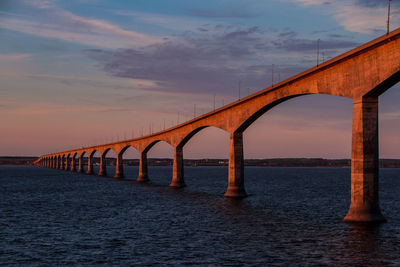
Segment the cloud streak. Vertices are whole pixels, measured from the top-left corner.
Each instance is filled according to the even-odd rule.
[[[4,53],[0,53],[0,61],[2,62],[6,61],[11,62],[16,62],[27,59],[31,57],[31,54],[23,53],[14,53],[8,54]]]
[[[0,27],[6,29],[20,32],[36,36],[66,41],[90,46],[108,48],[115,48],[137,46],[143,46],[159,42],[161,39],[157,37],[123,29],[119,26],[103,20],[78,16],[66,10],[57,7],[53,1],[41,1],[24,1],[25,5],[22,9],[28,8],[31,14],[35,14],[35,19],[5,17],[1,18],[1,22]]]
[[[290,1],[300,3],[306,5],[324,6],[328,8],[326,12],[334,16],[340,25],[344,27],[344,29],[353,32],[368,34],[384,33],[386,29],[387,15],[387,1],[377,0],[338,0],[334,1],[306,0],[288,0]],[[398,1],[392,1],[392,14],[398,14],[399,12],[400,5]],[[392,16],[392,29],[400,26],[400,21],[399,16]]]

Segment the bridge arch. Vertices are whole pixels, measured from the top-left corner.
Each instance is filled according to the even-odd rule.
[[[137,180],[139,182],[146,182],[149,180],[148,169],[148,154],[155,145],[160,143],[164,144],[168,144],[168,147],[172,147],[173,149],[173,146],[169,140],[158,139],[154,139],[147,143],[141,147],[140,146],[139,152],[140,156],[139,165],[139,172]]]
[[[119,154],[124,155],[124,154],[127,150],[131,148],[138,152],[139,152],[139,149],[137,148],[138,147],[132,144],[128,144],[128,145],[123,146],[119,151],[115,150],[117,155]]]
[[[124,144],[120,146],[114,146],[114,150],[116,154],[116,158],[115,171],[114,178],[121,178],[125,177],[124,170],[124,160],[123,160],[125,153],[131,149],[135,151],[136,153],[140,153],[140,152],[136,144],[134,143],[130,143],[128,144]]]
[[[56,163],[55,167],[56,169],[60,169],[60,155],[55,155],[55,165]]]
[[[90,174],[94,174],[94,156],[96,152],[100,155],[101,155],[99,151],[95,149],[90,149],[92,150],[85,151],[88,155],[88,157],[87,172],[85,173]]]
[[[179,142],[177,146],[184,147],[188,141],[198,133],[204,129],[212,127],[213,128],[219,129],[225,132],[226,132],[230,133],[225,129],[217,126],[211,125],[203,125],[205,126],[200,126],[196,128],[184,136],[180,142]]]
[[[86,173],[87,171],[87,162],[85,165],[85,161],[88,161],[88,154],[87,152],[83,150],[84,151],[77,152],[78,158],[78,173]]]
[[[242,132],[244,131],[253,123],[259,118],[267,112],[280,104],[294,98],[302,96],[309,95],[310,94],[301,94],[297,95],[294,95],[283,97],[259,107],[256,111],[250,114],[247,118],[245,117],[239,125],[233,132]]]
[[[70,167],[71,155],[69,152],[66,156],[65,165],[65,170],[70,170]]]
[[[60,169],[63,170],[65,169],[65,166],[66,156],[67,155],[63,154],[61,156],[61,164]]]
[[[169,140],[157,139],[155,140],[154,140],[144,146],[142,151],[145,153],[147,153],[157,144],[161,142],[166,143],[172,147],[173,147],[173,144],[170,143]]]
[[[79,152],[72,152],[71,155],[71,164],[70,171],[75,172],[76,170],[76,161],[78,153]]]
[[[114,154],[117,155],[116,152],[113,147],[107,147],[103,150],[99,150],[100,156],[100,167],[98,175],[101,176],[107,176],[107,155],[110,151]]]

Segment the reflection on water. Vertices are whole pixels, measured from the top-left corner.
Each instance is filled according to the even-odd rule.
[[[77,265],[111,264],[116,265],[285,265],[304,265],[399,266],[400,228],[400,208],[398,204],[398,194],[400,187],[400,170],[388,169],[381,170],[381,208],[389,223],[378,225],[349,224],[341,222],[349,207],[350,193],[349,169],[319,168],[246,168],[246,189],[250,196],[243,200],[225,199],[223,195],[227,187],[227,168],[215,167],[199,167],[185,168],[186,189],[168,188],[172,170],[168,167],[149,167],[151,182],[147,184],[135,183],[138,167],[125,167],[126,179],[103,178],[61,171],[28,167],[2,167],[0,173],[0,264]],[[113,171],[110,167],[107,174],[112,175]]]

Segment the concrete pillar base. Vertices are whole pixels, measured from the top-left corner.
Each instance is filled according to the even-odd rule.
[[[170,184],[170,187],[178,188],[182,188],[186,186],[184,182],[184,176],[183,157],[183,147],[179,146],[176,146],[174,150],[173,172],[173,175],[172,180]]]
[[[122,153],[120,153],[117,155],[116,168],[114,178],[124,178],[123,163]]]
[[[380,210],[372,210],[369,208],[353,208],[351,207],[347,214],[342,221],[347,222],[353,222],[374,223],[382,223],[387,221],[383,215],[381,214]]]
[[[121,173],[116,173],[114,176],[114,178],[124,178],[124,175]]]
[[[225,197],[234,198],[243,198],[247,197],[247,194],[244,188],[239,186],[239,187],[237,186],[229,185],[227,191],[224,195]]]
[[[172,181],[169,186],[175,188],[181,188],[186,187],[186,184],[184,182],[178,181]]]
[[[230,150],[229,161],[228,186],[227,191],[224,195],[225,197],[234,198],[239,198],[237,199],[243,198],[247,196],[245,189],[244,182],[244,169],[243,146],[243,135],[241,131],[236,133],[232,133],[230,137]]]
[[[139,171],[138,177],[136,181],[139,182],[148,182],[149,180],[148,175],[147,158],[147,151],[141,151],[140,154]]]
[[[148,176],[146,175],[147,176],[142,176],[140,174],[136,180],[138,182],[148,182],[149,180]]]
[[[105,177],[107,176],[107,173],[105,172],[100,172],[99,171],[98,176]]]

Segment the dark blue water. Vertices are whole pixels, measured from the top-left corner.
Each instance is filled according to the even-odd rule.
[[[128,179],[122,180],[77,174],[64,171],[30,167],[16,167],[0,166],[0,265],[141,265],[252,265],[266,266],[275,265],[293,266],[316,265],[349,266],[400,266],[400,169],[381,169],[381,209],[389,222],[375,227],[343,223],[342,219],[347,212],[350,198],[350,170],[337,168],[266,168],[250,167],[245,169],[246,189],[250,196],[242,201],[232,201],[223,197],[227,184],[227,167],[185,167],[186,188],[182,190],[168,188],[172,171],[170,167],[149,167],[151,183],[141,184],[134,181],[138,167],[125,167]]]

